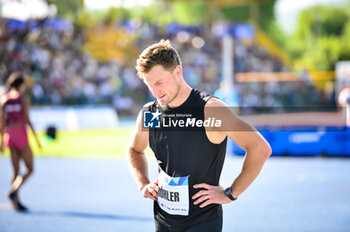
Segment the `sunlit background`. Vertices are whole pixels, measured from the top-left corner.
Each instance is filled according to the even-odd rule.
[[[273,153],[261,175],[238,204],[225,207],[224,231],[350,231],[350,184],[348,178],[350,174],[350,126],[349,109],[350,99],[345,90],[350,87],[350,0],[198,0],[194,1],[164,0],[0,0],[0,93],[6,93],[6,80],[13,71],[23,71],[28,77],[27,83],[31,104],[30,115],[43,146],[40,151],[30,137],[36,160],[36,173],[24,189],[23,197],[33,209],[33,214],[21,215],[12,212],[6,198],[0,197],[0,231],[135,231],[153,231],[152,206],[140,197],[127,169],[124,152],[139,110],[144,104],[154,99],[145,85],[136,75],[136,59],[142,50],[163,38],[169,39],[182,57],[184,78],[193,87],[207,91],[222,99],[246,120],[256,126],[272,146]],[[230,142],[227,151],[227,159],[222,179],[227,186],[239,172],[245,151]],[[8,191],[11,172],[8,148],[0,157],[0,191]],[[150,164],[155,170],[153,153],[147,149]],[[126,193],[120,186],[128,186]],[[151,174],[156,177],[156,170]]]

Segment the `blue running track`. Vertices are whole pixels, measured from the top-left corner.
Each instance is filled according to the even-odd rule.
[[[15,213],[3,193],[9,189],[9,181],[11,174],[9,159],[2,157],[0,161],[0,232],[33,232],[38,231],[57,232],[70,231],[74,232],[125,231],[154,231],[152,202],[141,197],[127,167],[126,159],[78,159],[36,158],[35,163],[35,173],[22,190],[21,199],[31,210],[27,213]],[[308,158],[295,158],[273,157],[268,160],[261,174],[251,187],[235,202],[224,206],[224,231],[245,232],[261,232],[279,231],[284,232],[323,231],[327,232],[350,231],[350,159]],[[238,174],[243,161],[243,157],[227,156],[221,180],[222,186],[228,186]],[[156,177],[156,162],[152,157],[149,161],[152,179]]]

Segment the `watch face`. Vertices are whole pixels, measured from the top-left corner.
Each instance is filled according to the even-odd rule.
[[[225,192],[225,195],[233,201],[237,199],[235,198],[231,195],[232,191],[232,190],[229,186],[226,190],[225,188],[224,194]]]

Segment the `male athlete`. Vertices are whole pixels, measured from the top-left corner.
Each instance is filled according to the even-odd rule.
[[[152,199],[154,203],[155,231],[160,231],[213,232],[222,231],[222,204],[226,204],[236,200],[239,196],[254,180],[262,168],[264,163],[271,153],[271,148],[262,136],[251,126],[237,117],[228,107],[225,103],[205,92],[191,88],[184,80],[181,61],[177,51],[173,48],[168,40],[163,40],[148,47],[142,52],[137,61],[138,76],[142,79],[157,100],[146,104],[139,114],[136,127],[128,145],[128,157],[129,167],[143,197]],[[246,155],[242,170],[240,174],[231,185],[224,189],[218,184],[225,157],[227,137],[246,150]],[[148,175],[148,166],[144,151],[149,144],[158,161],[159,175],[155,181],[150,181]],[[162,126],[152,124],[144,125],[146,113],[153,116],[147,120],[163,118]]]

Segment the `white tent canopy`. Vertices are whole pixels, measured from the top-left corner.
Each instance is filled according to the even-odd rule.
[[[15,19],[24,21],[31,19],[41,19],[47,17],[54,17],[57,12],[56,6],[52,4],[48,5],[46,1],[42,0],[0,0],[1,9],[0,16],[3,18]]]

